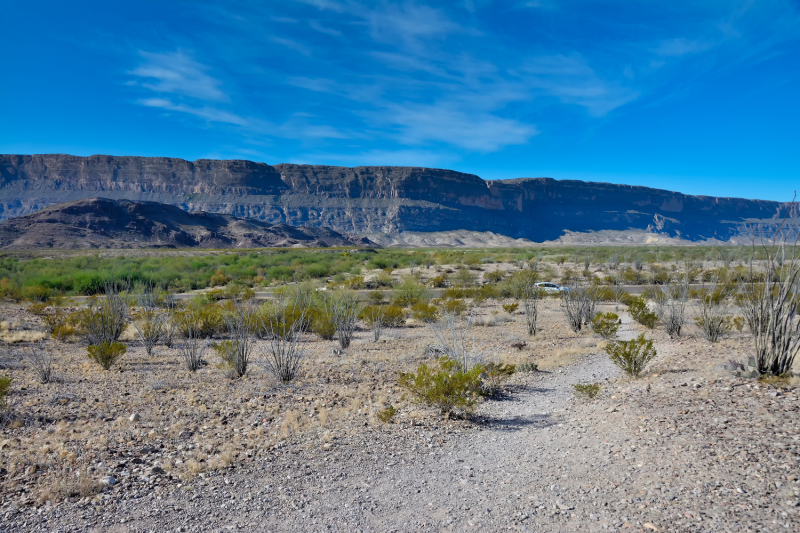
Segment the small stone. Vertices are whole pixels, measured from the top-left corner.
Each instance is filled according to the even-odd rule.
[[[136,413],[133,413],[129,418],[130,421],[133,422],[138,422],[140,419],[140,415]]]
[[[112,476],[106,476],[100,479],[100,483],[106,486],[112,486],[116,483],[116,479]]]
[[[156,475],[161,475],[166,474],[166,471],[162,468],[158,466],[154,466],[151,470],[151,474]]]

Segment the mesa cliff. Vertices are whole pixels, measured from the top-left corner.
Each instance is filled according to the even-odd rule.
[[[644,231],[695,242],[713,239],[725,241],[742,237],[746,221],[769,220],[782,215],[788,204],[770,201],[685,195],[677,192],[644,187],[543,178],[486,181],[475,175],[440,169],[380,166],[350,168],[318,165],[269,164],[238,160],[199,160],[192,162],[175,158],[114,156],[99,155],[84,157],[56,154],[35,155],[0,155],[0,220],[29,214],[49,205],[99,196],[117,200],[150,201],[174,205],[190,212],[199,211],[251,218],[273,225],[325,227],[344,234],[363,234],[465,230],[487,232],[539,242],[558,239],[567,232]]]

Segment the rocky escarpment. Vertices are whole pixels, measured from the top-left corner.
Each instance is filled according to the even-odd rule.
[[[364,238],[352,238],[324,228],[311,228],[295,227],[282,224],[273,226],[263,222],[221,214],[189,213],[177,207],[153,202],[118,201],[101,198],[94,198],[49,206],[35,213],[0,222],[0,248],[29,250],[47,248],[77,249],[84,248],[137,248],[168,247],[241,248],[299,246],[317,247],[361,245],[370,246],[371,242]]]
[[[460,230],[489,231],[511,237],[541,241],[559,239],[565,231],[582,232],[641,230],[694,241],[718,238],[724,241],[741,236],[745,221],[771,219],[785,211],[786,204],[769,201],[694,196],[644,187],[539,178],[486,181],[474,175],[447,170],[409,167],[340,167],[284,164],[272,165],[247,161],[198,160],[193,162],[172,158],[96,156],[86,157],[50,154],[46,155],[0,155],[0,217],[5,218],[27,214],[51,204],[97,196],[118,199],[154,201],[178,206],[185,210],[228,214],[279,224],[327,227],[343,233],[362,234]]]

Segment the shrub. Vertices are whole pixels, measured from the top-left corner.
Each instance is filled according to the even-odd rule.
[[[189,320],[196,335],[202,338],[210,338],[218,332],[223,329],[224,321],[222,308],[215,304],[206,303],[198,299],[192,301],[182,309],[178,309],[175,313],[176,321],[183,336],[187,337],[188,334]]]
[[[537,363],[531,361],[527,361],[516,365],[516,372],[525,372],[523,373],[531,372],[535,372],[539,371]]]
[[[199,369],[202,364],[202,355],[207,345],[200,333],[200,321],[193,315],[199,311],[196,307],[189,307],[181,313],[174,315],[171,323],[184,332],[183,339],[178,345],[177,349],[183,361],[185,366],[190,372],[194,372]]]
[[[410,307],[420,302],[425,302],[429,300],[429,295],[424,286],[420,285],[418,281],[412,277],[406,277],[399,283],[395,287],[393,291],[393,304],[402,307]]]
[[[639,296],[628,298],[628,311],[631,317],[637,322],[649,329],[655,328],[658,320],[658,315],[655,313],[650,311],[644,298]]]
[[[517,302],[512,302],[507,304],[503,304],[502,307],[507,313],[512,314],[519,308],[519,303]]]
[[[732,324],[738,332],[741,332],[746,324],[746,320],[741,316],[734,316],[732,320]]]
[[[119,342],[104,342],[98,345],[89,345],[87,348],[89,358],[98,363],[103,369],[108,370],[112,367],[121,356],[125,354],[127,349],[125,345]]]
[[[26,298],[35,302],[46,302],[54,292],[48,287],[40,285],[34,285],[32,286],[24,287],[21,292],[22,296]]]
[[[217,269],[215,274],[210,277],[209,285],[213,287],[216,286],[222,286],[227,284],[231,280],[230,276],[225,275],[222,270]]]
[[[448,285],[448,277],[444,274],[440,274],[430,279],[428,282],[432,288],[446,288]]]
[[[610,343],[605,347],[605,351],[610,355],[611,361],[628,374],[635,377],[639,376],[649,362],[655,358],[657,354],[653,346],[653,340],[646,340],[643,333],[636,338],[629,341],[618,341]]]
[[[731,329],[733,324],[732,317],[718,314],[708,314],[699,316],[694,318],[694,322],[700,330],[703,337],[711,343],[716,343],[725,333]]]
[[[380,421],[384,423],[390,423],[393,418],[398,411],[391,405],[386,408],[382,410],[378,411],[377,416]]]
[[[41,384],[46,384],[51,382],[53,378],[53,371],[52,367],[54,358],[52,350],[48,350],[46,346],[41,342],[35,342],[26,348],[24,354],[24,358],[34,373]]]
[[[423,302],[419,302],[411,307],[413,318],[421,322],[430,323],[436,321],[438,318],[438,310],[436,306]]]
[[[488,272],[484,275],[484,280],[493,283],[497,283],[501,281],[504,277],[504,273],[500,271],[494,271]]]
[[[516,369],[515,365],[509,364],[500,364],[491,362],[485,365],[484,366],[483,382],[482,387],[484,393],[489,395],[494,394],[500,390],[502,383],[515,373]]]
[[[89,343],[93,345],[110,344],[118,340],[125,327],[125,320],[128,309],[127,303],[119,294],[108,288],[106,295],[101,297],[94,297],[89,301],[86,309],[78,313],[76,317],[79,328],[86,336]]]
[[[10,390],[11,385],[14,380],[9,376],[0,376],[0,411],[4,411],[7,409],[7,405],[6,398]]]
[[[441,413],[448,416],[452,413],[457,412],[468,414],[472,412],[482,394],[482,381],[481,376],[484,372],[484,365],[476,364],[466,372],[460,363],[452,359],[444,357],[439,359],[435,366],[430,367],[423,363],[418,366],[415,373],[400,373],[399,385],[409,390],[414,396],[416,401],[439,409]]]
[[[266,369],[282,382],[287,383],[294,379],[299,371],[301,361],[304,355],[302,333],[305,327],[308,310],[308,302],[299,291],[292,296],[276,293],[270,306],[264,306],[265,312],[259,316],[266,334],[267,342],[260,346],[260,357]],[[287,322],[287,315],[292,316],[292,320]],[[287,311],[291,309],[291,314]]]
[[[616,337],[621,321],[618,315],[611,312],[605,313],[598,313],[592,321],[592,328],[595,333],[606,339],[612,339]]]
[[[311,331],[319,336],[322,340],[334,340],[336,332],[336,327],[329,313],[324,309],[313,308],[309,311],[310,327]]]
[[[444,312],[457,316],[461,315],[466,311],[468,307],[465,301],[460,298],[442,298],[435,302]]]
[[[588,400],[595,398],[598,394],[601,388],[600,384],[594,383],[596,384],[573,384],[574,393],[578,398]]]

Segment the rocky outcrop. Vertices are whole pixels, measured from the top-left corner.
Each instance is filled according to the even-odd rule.
[[[786,204],[768,201],[694,196],[644,187],[539,178],[486,181],[474,175],[447,170],[410,167],[342,167],[207,160],[188,161],[170,158],[96,156],[86,157],[52,154],[44,155],[0,155],[0,219],[27,214],[50,204],[96,196],[118,199],[154,201],[178,206],[185,210],[229,214],[270,223],[332,228],[338,232],[360,234],[465,230],[493,233],[540,242],[558,239],[566,231],[577,232],[638,230],[693,241],[716,239],[726,241],[741,235],[744,221],[772,219],[786,208]]]
[[[0,222],[0,248],[29,250],[47,248],[77,249],[82,248],[142,248],[165,247],[244,248],[297,246],[312,247],[345,246],[372,246],[371,242],[364,238],[352,238],[324,228],[311,228],[295,227],[283,224],[273,226],[263,222],[221,214],[189,213],[177,207],[153,202],[118,201],[101,198],[94,198],[49,206],[35,213]]]

